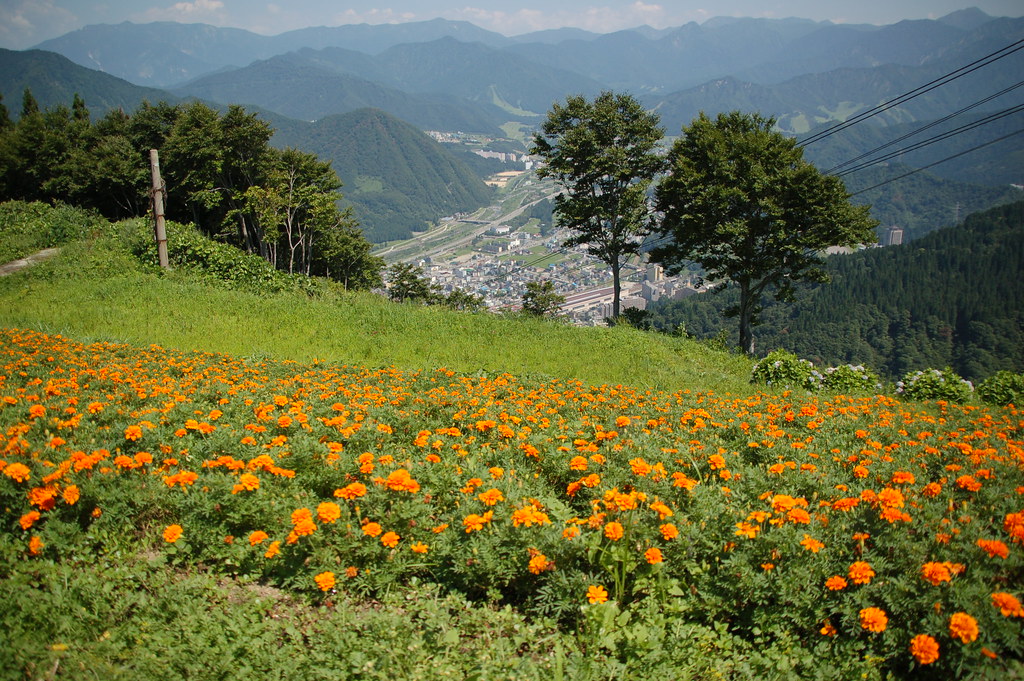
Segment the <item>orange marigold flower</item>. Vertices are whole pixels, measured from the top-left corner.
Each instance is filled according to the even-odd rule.
[[[660,526],[659,529],[664,540],[669,540],[675,539],[679,534],[678,528],[672,523],[665,523]]]
[[[20,462],[16,462],[7,465],[2,472],[7,476],[17,482],[24,482],[29,479],[31,472],[29,468]]]
[[[317,510],[317,516],[321,522],[328,523],[333,523],[340,518],[341,512],[341,507],[332,502],[324,502],[319,504]]]
[[[1024,608],[1016,597],[1010,593],[1002,592],[992,593],[991,597],[994,606],[1000,609],[1002,615],[1008,617],[1024,617]]]
[[[31,528],[36,521],[40,518],[40,514],[37,510],[32,510],[21,516],[19,522],[23,530],[27,530]]]
[[[604,528],[604,532],[605,536],[613,541],[616,541],[620,539],[624,536],[624,529],[622,525],[616,521],[613,521],[606,524]]]
[[[426,554],[428,551],[428,545],[422,542],[415,542],[410,546],[411,550],[415,553],[422,554]]]
[[[32,536],[29,542],[29,551],[31,555],[39,555],[42,551],[45,545],[42,541],[38,536]]]
[[[964,612],[957,612],[951,616],[949,624],[950,635],[966,644],[975,641],[978,637],[979,631],[976,619]]]
[[[278,555],[280,551],[280,541],[273,541],[270,545],[267,551],[265,552],[264,557],[268,559],[271,559]]]
[[[664,558],[661,550],[656,547],[652,547],[645,550],[644,557],[649,564],[654,565],[663,562]]]
[[[675,514],[667,505],[659,500],[657,500],[650,504],[650,508],[658,514],[660,520],[664,520],[668,517],[670,517]]]
[[[359,482],[355,482],[334,491],[334,496],[348,500],[351,500],[359,498],[365,495],[367,491],[365,484]]]
[[[383,531],[381,525],[375,522],[366,522],[362,527],[362,531],[365,536],[376,537],[380,535]]]
[[[517,527],[521,526],[530,527],[536,525],[550,524],[550,520],[547,514],[541,511],[535,503],[531,503],[520,509],[513,511],[512,516],[513,527]]]
[[[381,538],[381,543],[386,547],[390,548],[394,548],[399,543],[400,537],[398,534],[392,531],[390,531],[383,534]]]
[[[504,497],[501,491],[495,488],[492,488],[479,494],[478,499],[486,505],[489,506],[493,506],[499,502],[504,500]]]
[[[848,585],[847,580],[841,576],[836,575],[829,578],[825,583],[826,588],[833,591],[837,591],[845,589]]]
[[[1004,542],[997,540],[990,540],[980,539],[975,543],[986,552],[991,557],[998,557],[1004,559],[1008,557],[1009,551],[1007,546]]]
[[[486,511],[483,515],[475,514],[470,514],[464,518],[463,522],[466,533],[482,530],[484,526],[490,522],[493,512],[491,511]]]
[[[589,603],[594,604],[598,604],[606,602],[608,599],[608,592],[603,586],[597,585],[592,585],[588,587],[587,596]]]
[[[532,574],[536,575],[553,568],[553,563],[550,562],[544,554],[538,553],[530,558],[528,565],[528,571]]]
[[[892,480],[893,484],[914,484],[915,481],[915,477],[912,473],[903,471],[898,471],[893,474]]]
[[[269,535],[265,532],[261,530],[258,530],[251,533],[249,537],[249,542],[251,546],[256,546],[264,541],[269,538]]]
[[[358,574],[358,568],[352,566],[346,567],[346,577],[352,579],[350,578],[355,578]]]
[[[819,631],[820,635],[831,637],[835,636],[837,633],[837,629],[831,623],[829,620],[826,620],[823,625]]]
[[[884,610],[874,607],[869,607],[861,610],[859,614],[860,622],[863,629],[876,633],[884,632],[887,627],[888,618]]]
[[[909,649],[912,655],[920,665],[925,665],[930,664],[939,659],[939,647],[938,643],[932,636],[925,634],[919,634],[912,639],[910,643]]]
[[[951,581],[951,574],[946,564],[937,562],[926,562],[921,569],[921,577],[936,587],[943,582],[947,582]]]
[[[177,524],[173,524],[166,527],[163,533],[163,538],[166,543],[174,543],[183,535],[183,528]]]
[[[935,482],[930,482],[924,486],[922,492],[924,496],[932,498],[937,496],[941,493],[942,489],[941,485]]]
[[[311,535],[316,531],[317,527],[311,518],[303,518],[293,526],[293,533],[298,536],[306,536]]]
[[[875,572],[867,562],[863,561],[855,561],[849,568],[848,573],[851,581],[855,584],[862,585],[870,583],[871,579],[875,576]]]
[[[125,429],[124,434],[125,439],[131,441],[136,441],[142,438],[143,432],[141,428],[137,425],[130,425]]]
[[[314,579],[318,587],[324,592],[331,590],[335,585],[335,576],[333,572],[325,571],[315,576]]]
[[[623,428],[629,426],[632,420],[627,416],[618,416],[615,421],[615,426],[618,428]]]
[[[571,540],[579,536],[580,532],[579,527],[575,526],[571,526],[564,529],[562,533],[562,537],[567,540]]]
[[[805,549],[815,553],[819,552],[825,546],[823,542],[815,539],[804,533],[804,538],[800,543]]]

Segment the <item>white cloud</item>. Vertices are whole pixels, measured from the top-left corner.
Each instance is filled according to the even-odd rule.
[[[72,12],[56,6],[52,0],[19,0],[5,1],[0,4],[0,45],[10,49],[25,49],[45,40],[74,30],[82,24]]]
[[[410,12],[399,12],[389,8],[375,9],[363,12],[350,9],[335,15],[334,21],[337,25],[352,24],[385,24],[400,23],[418,20],[417,14]]]
[[[599,33],[605,33],[646,24],[658,29],[706,19],[709,14],[703,10],[667,10],[664,5],[638,0],[626,6],[616,5],[593,5],[584,9],[562,10],[558,9],[544,10],[521,9],[512,12],[469,6],[444,12],[443,17],[450,19],[466,20],[486,28],[508,35],[512,35],[541,30],[570,26],[581,28]]]
[[[152,8],[143,13],[141,17],[143,21],[162,21],[195,22],[200,21],[204,22],[225,23],[228,15],[224,11],[224,3],[220,0],[195,0],[191,2],[179,2],[167,7],[158,7]]]

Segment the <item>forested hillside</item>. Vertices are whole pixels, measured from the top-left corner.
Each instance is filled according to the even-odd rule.
[[[376,242],[407,238],[415,231],[423,231],[436,217],[475,209],[489,202],[490,190],[468,166],[418,129],[378,109],[362,109],[354,112],[328,117],[275,138],[275,144],[292,146],[311,150],[320,157],[330,160],[343,183],[346,197],[356,205],[356,214],[369,240]]]
[[[1000,370],[1024,371],[1024,256],[1024,200],[971,215],[962,224],[934,232],[908,245],[865,250],[848,256],[832,256],[827,264],[833,282],[803,290],[795,304],[767,303],[755,333],[759,355],[781,347],[822,366],[861,362],[893,378],[915,369],[949,366],[968,379],[977,380]],[[736,325],[718,312],[736,298],[734,290],[716,294],[700,294],[685,300],[658,302],[651,307],[651,320],[658,329],[674,330],[681,326],[697,337],[711,337]]]

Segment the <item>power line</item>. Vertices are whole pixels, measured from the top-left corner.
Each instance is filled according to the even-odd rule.
[[[957,116],[1010,92],[1015,89],[1024,86],[1024,81],[1019,82],[981,100],[977,101],[943,117],[914,130],[886,143],[865,152],[860,155],[835,166],[825,171],[825,174],[831,174],[847,166],[870,156],[891,146],[945,122]]]
[[[1010,115],[1024,111],[1024,104],[1021,104],[959,127],[931,137],[908,146],[891,152],[880,157],[867,161],[836,174],[839,178],[884,162],[908,152],[914,151],[919,149],[964,133]]]
[[[1002,141],[1018,134],[1024,133],[1024,128],[979,145],[944,158],[922,167],[913,170],[902,175],[889,179],[877,184],[850,194],[850,196],[855,196],[869,191],[904,178],[958,157]]]
[[[807,146],[896,106],[917,97],[1018,51],[1024,48],[1024,38],[1014,43],[983,57],[886,102],[865,111],[841,123],[834,125],[807,138],[798,143],[802,146]]]

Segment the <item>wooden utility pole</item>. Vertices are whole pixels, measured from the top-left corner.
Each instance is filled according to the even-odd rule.
[[[159,166],[158,150],[150,149],[150,161],[152,181],[151,198],[155,223],[155,237],[157,245],[159,263],[162,268],[169,269],[168,251],[164,215],[164,195],[166,191],[161,178]]]

